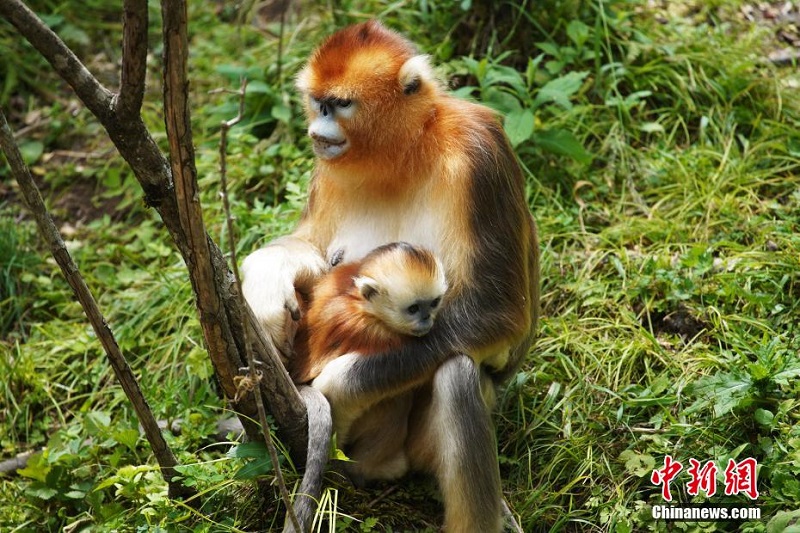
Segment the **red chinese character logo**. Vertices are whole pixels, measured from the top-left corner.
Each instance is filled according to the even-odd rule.
[[[755,500],[758,496],[756,472],[757,464],[756,460],[752,458],[747,458],[738,463],[730,458],[724,473],[725,475],[725,495],[735,495],[741,492],[745,493],[750,499]]]
[[[691,457],[689,461],[691,465],[688,472],[692,479],[687,484],[687,494],[694,496],[698,495],[700,488],[704,491],[709,498],[716,493],[716,478],[717,468],[713,461],[709,461],[700,468],[701,463]]]
[[[666,455],[664,459],[664,467],[661,469],[654,470],[651,475],[651,482],[655,485],[662,485],[662,498],[667,501],[672,501],[672,496],[670,491],[669,484],[682,469],[683,465],[679,461],[674,461],[670,455]]]

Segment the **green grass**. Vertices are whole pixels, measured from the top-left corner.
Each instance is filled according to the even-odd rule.
[[[550,1],[500,4],[489,23],[482,3],[440,2],[413,3],[341,2],[336,9],[307,7],[289,17],[279,80],[275,22],[262,27],[223,21],[206,5],[192,6],[192,100],[200,181],[208,230],[225,247],[228,237],[218,196],[218,122],[236,115],[235,97],[208,92],[219,87],[236,88],[243,73],[250,79],[247,123],[231,132],[229,178],[240,255],[291,229],[300,215],[312,163],[291,78],[315,43],[338,26],[378,15],[431,53],[460,94],[486,102],[502,113],[526,174],[529,198],[542,238],[543,316],[538,346],[501,396],[496,418],[504,492],[526,531],[780,531],[800,506],[800,280],[800,100],[796,67],[776,67],[764,59],[780,45],[778,22],[751,24],[738,14],[747,2]],[[215,390],[185,270],[154,213],[144,209],[137,185],[120,161],[109,157],[45,156],[56,150],[102,154],[110,146],[86,112],[71,113],[70,94],[34,65],[33,54],[0,23],[0,44],[19,53],[5,64],[2,103],[19,129],[39,109],[47,121],[20,139],[60,223],[75,225],[67,240],[159,419],[184,421],[182,434],[169,436],[187,479],[202,491],[202,506],[193,508],[171,502],[132,413],[86,321],[27,218],[12,184],[0,186],[0,456],[46,447],[19,475],[0,478],[0,530],[148,529],[218,531],[269,529],[282,522],[283,511],[267,472],[256,486],[252,471],[270,471],[260,458],[210,443],[216,418],[226,410]],[[649,476],[668,454],[681,462],[757,458],[761,522],[664,525],[650,520],[648,506],[662,502]],[[331,476],[324,509],[337,530],[379,531],[436,528],[442,517],[434,486],[424,477],[357,491]],[[54,21],[99,71],[112,72],[120,51],[100,36],[119,31],[116,14],[75,21],[68,0],[48,6],[63,17]],[[145,118],[160,143],[165,143],[160,115],[159,59],[152,59]],[[746,497],[722,497],[722,476],[710,503],[750,504]],[[703,501],[685,494],[685,470],[671,488],[682,501]],[[298,479],[285,458],[290,483]],[[68,196],[77,186],[84,196]]]

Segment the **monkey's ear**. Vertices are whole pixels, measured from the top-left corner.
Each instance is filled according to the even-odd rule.
[[[404,94],[409,95],[418,92],[421,86],[425,82],[430,82],[434,81],[434,77],[431,65],[430,65],[428,56],[424,55],[418,55],[407,60],[400,69],[398,73],[398,79],[400,84],[403,89]]]
[[[307,64],[298,74],[295,79],[295,85],[299,92],[303,94],[308,94],[312,81],[312,73],[310,68]]]
[[[379,285],[375,280],[367,276],[360,276],[354,279],[354,284],[366,301],[370,301],[373,297],[379,293]]]

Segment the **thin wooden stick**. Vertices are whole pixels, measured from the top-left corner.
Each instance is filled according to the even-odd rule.
[[[175,468],[179,463],[163,437],[150,407],[143,395],[135,377],[88,287],[47,210],[41,195],[33,180],[29,170],[23,160],[2,110],[0,110],[0,144],[29,208],[35,217],[41,235],[49,244],[51,252],[81,305],[104,349],[110,363],[124,391],[131,402],[148,439],[165,480],[168,484],[170,497],[187,497],[195,494],[194,489],[184,486],[175,479],[178,475]]]
[[[184,186],[179,200],[173,180],[173,170],[149,132],[139,113],[130,112],[130,107],[119,104],[120,97],[103,87],[56,34],[20,0],[0,0],[0,17],[11,23],[22,37],[31,43],[73,89],[78,97],[101,123],[121,155],[129,165],[143,189],[145,203],[157,211],[187,265],[196,295],[207,348],[220,385],[227,399],[234,398],[237,388],[235,381],[239,368],[245,365],[242,323],[248,321],[256,353],[260,354],[263,362],[260,388],[269,411],[276,419],[282,442],[288,446],[294,459],[301,462],[306,449],[308,429],[306,405],[286,372],[274,344],[259,331],[256,319],[248,308],[242,308],[230,290],[233,278],[223,254],[207,234],[196,234],[196,228],[202,227],[201,211],[188,206],[195,201],[199,205],[196,186]],[[183,10],[183,16],[169,16],[164,25],[164,49],[172,52],[165,57],[165,75],[185,68],[187,50],[185,5],[170,0],[166,2],[170,14]],[[182,151],[177,145],[191,145],[190,129],[186,126],[173,128],[170,139],[178,148],[172,163],[182,168],[176,179],[195,179],[194,166],[185,156],[192,151]],[[254,399],[249,397],[233,404],[250,439],[260,438],[260,430],[252,420],[258,415]],[[136,66],[145,66],[146,54],[139,52],[123,55],[123,81],[137,84],[143,71]],[[128,43],[146,45],[146,41],[132,37],[143,35],[144,24],[135,23],[131,15],[124,30],[129,34]],[[187,110],[188,81],[184,72],[170,94],[182,100],[181,109]],[[209,270],[193,266],[205,252],[212,265],[213,279],[204,276]],[[144,0],[126,0],[136,13]],[[188,114],[177,113],[182,117],[172,123],[188,124]],[[129,93],[131,102],[136,102],[134,87],[119,91]],[[165,111],[175,110],[165,98]],[[205,298],[213,290],[217,296]]]
[[[239,91],[239,111],[235,118],[221,123],[220,155],[220,163],[221,191],[228,233],[228,239],[231,256],[231,264],[237,287],[236,293],[243,308],[247,306],[240,289],[242,285],[238,267],[235,238],[229,200],[227,190],[227,132],[243,119],[247,81],[243,77]],[[277,451],[272,438],[261,391],[256,388],[254,392],[256,404],[264,440],[272,462],[281,496],[292,524],[297,532],[302,531],[294,511],[279,462]],[[248,364],[248,372],[251,383],[259,383],[261,375],[257,369],[253,349],[252,334],[248,322],[244,321],[245,352]]]

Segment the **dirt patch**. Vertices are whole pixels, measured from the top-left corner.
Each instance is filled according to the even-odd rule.
[[[699,317],[695,316],[691,310],[680,303],[675,310],[668,312],[653,311],[648,314],[644,313],[640,313],[643,327],[647,328],[656,337],[663,334],[676,335],[680,337],[684,342],[689,342],[697,337],[705,331],[710,329],[709,324]]]

